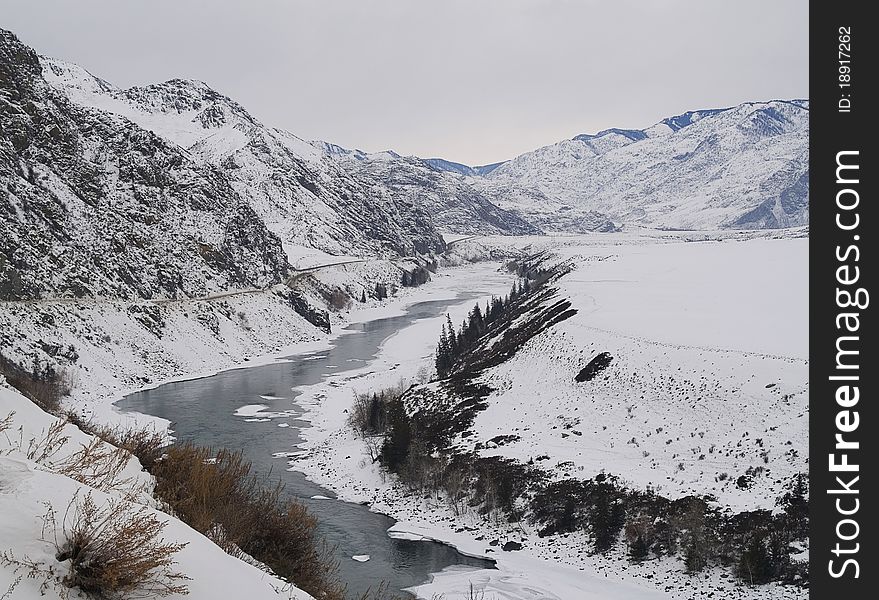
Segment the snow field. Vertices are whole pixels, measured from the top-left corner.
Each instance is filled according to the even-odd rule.
[[[601,471],[612,472],[633,488],[653,487],[666,497],[713,493],[720,505],[737,511],[772,506],[787,477],[807,469],[808,370],[806,341],[806,240],[789,236],[719,236],[723,241],[682,242],[683,234],[650,236],[623,234],[607,236],[563,236],[554,253],[577,262],[576,270],[559,281],[559,298],[569,298],[579,313],[532,339],[509,361],[486,372],[481,379],[495,388],[462,448],[501,434],[517,433],[519,441],[480,451],[485,455],[501,454],[523,460],[549,455],[540,465],[557,476],[590,477]],[[471,582],[497,600],[607,598],[805,598],[806,590],[785,585],[743,586],[724,568],[689,577],[678,559],[665,558],[632,565],[623,555],[594,556],[584,534],[539,538],[531,525],[498,523],[474,514],[456,515],[441,499],[416,497],[366,458],[363,444],[344,423],[354,393],[391,385],[430,362],[442,319],[424,320],[388,339],[377,359],[362,370],[306,389],[301,399],[313,427],[304,431],[305,451],[290,463],[346,500],[365,502],[399,520],[389,535],[448,541],[464,553],[497,558],[498,571],[447,570],[413,590],[424,599],[440,592],[452,598],[466,593]],[[484,238],[461,243],[459,253],[525,252],[552,248],[553,238],[502,240]],[[591,381],[576,384],[573,377],[600,351],[615,357],[610,366]],[[499,549],[508,539],[525,545],[518,553]],[[452,312],[455,324],[472,305],[471,300]],[[738,486],[735,479],[753,467],[747,487]]]

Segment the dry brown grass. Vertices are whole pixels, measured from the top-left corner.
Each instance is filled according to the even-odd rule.
[[[49,413],[56,413],[60,410],[61,398],[69,394],[75,383],[75,376],[71,370],[63,368],[49,368],[44,365],[40,368],[29,370],[22,367],[6,357],[0,355],[0,374],[4,375],[8,383]]]
[[[91,437],[88,443],[82,444],[79,449],[61,457],[57,455],[69,444],[70,438],[64,431],[69,422],[66,418],[57,418],[38,435],[25,442],[23,429],[19,428],[18,439],[10,439],[8,435],[9,451],[16,450],[24,454],[29,459],[41,465],[87,486],[107,492],[122,492],[128,495],[135,495],[143,491],[141,486],[137,486],[133,478],[124,476],[124,471],[132,456],[129,450],[118,447],[98,437]],[[5,432],[12,424],[12,413],[0,422],[0,433]]]
[[[150,426],[127,428],[119,426],[114,427],[101,425],[95,425],[91,423],[81,423],[77,425],[85,431],[94,435],[112,445],[125,450],[137,457],[143,467],[149,471],[163,455],[167,445],[165,433]]]
[[[175,594],[186,594],[188,590],[184,582],[188,577],[174,570],[174,555],[186,545],[166,543],[161,536],[166,524],[146,509],[118,500],[100,507],[89,493],[83,497],[74,497],[67,509],[58,539],[58,530],[56,525],[56,558],[61,562],[69,561],[69,570],[61,580],[65,586],[78,589],[94,598],[111,599],[155,598]]]
[[[336,579],[338,564],[333,558],[332,549],[320,540],[315,531],[316,520],[301,503],[285,499],[281,485],[270,485],[251,474],[251,466],[243,458],[242,453],[223,450],[217,452],[187,443],[169,447],[164,458],[156,463],[152,471],[156,478],[156,496],[186,523],[209,537],[228,553],[239,556],[242,551],[267,566],[276,574],[316,597],[327,600],[343,600],[344,588]]]
[[[134,494],[139,491],[132,478],[123,476],[126,467],[131,459],[131,454],[124,449],[113,446],[98,438],[92,438],[90,443],[82,445],[81,449],[64,459],[53,464],[55,471],[88,486],[106,492],[123,492],[127,494]]]
[[[0,433],[2,433],[9,429],[12,425],[13,419],[16,412],[12,411],[4,418],[0,422]]]
[[[19,439],[19,445],[21,450],[25,452],[27,458],[41,464],[48,464],[62,448],[66,445],[70,437],[64,434],[64,429],[67,424],[66,419],[56,419],[48,428],[43,431],[40,437],[31,438],[28,442],[27,450],[24,451],[22,439]]]

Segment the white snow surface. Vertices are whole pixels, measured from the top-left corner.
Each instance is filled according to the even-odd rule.
[[[807,309],[807,241],[790,232],[783,234],[641,232],[609,235],[476,239],[455,250],[463,256],[493,254],[505,246],[534,251],[549,248],[578,266],[558,283],[560,298],[568,298],[579,313],[533,338],[511,360],[487,371],[481,379],[496,389],[472,428],[475,435],[458,442],[463,449],[501,434],[519,434],[519,441],[480,451],[524,460],[549,455],[540,465],[559,477],[591,477],[602,471],[619,475],[627,486],[640,489],[650,486],[669,498],[695,493],[716,495],[718,505],[734,511],[773,506],[787,477],[807,470],[808,370],[806,337]],[[497,600],[608,598],[705,598],[806,598],[807,591],[790,585],[742,586],[731,572],[717,567],[695,577],[685,574],[680,560],[665,558],[632,565],[622,553],[590,556],[585,535],[540,538],[531,524],[511,525],[475,514],[456,515],[442,499],[417,497],[378,469],[345,421],[353,394],[416,379],[430,361],[443,318],[421,320],[387,340],[373,363],[307,388],[299,398],[312,427],[303,430],[305,452],[292,457],[290,466],[336,492],[341,499],[369,503],[372,509],[399,519],[388,535],[404,539],[435,539],[450,543],[466,554],[496,558],[498,570],[448,569],[412,591],[425,600],[440,592],[450,598],[465,595],[471,582]],[[612,365],[591,382],[575,383],[574,376],[596,353],[612,353]],[[738,488],[733,481],[750,467],[763,467],[747,490]],[[450,310],[453,321],[459,323],[474,302],[468,301]],[[523,543],[522,551],[501,551],[506,540]],[[508,281],[498,281],[497,293],[505,293]]]
[[[212,542],[179,520],[157,510],[149,492],[153,484],[151,476],[142,471],[136,458],[131,457],[120,478],[128,481],[118,489],[100,490],[91,488],[59,472],[59,467],[72,453],[89,444],[93,438],[72,425],[65,425],[62,434],[70,439],[49,459],[37,462],[27,456],[30,440],[41,440],[57,418],[44,412],[26,398],[0,381],[0,420],[12,415],[10,426],[0,437],[0,551],[16,560],[33,562],[43,574],[29,578],[27,568],[18,568],[7,561],[0,560],[0,587],[11,600],[35,600],[45,598],[82,598],[75,590],[69,593],[56,578],[65,576],[69,565],[56,560],[55,542],[63,543],[66,511],[76,497],[81,499],[89,494],[100,509],[119,502],[131,503],[133,508],[147,511],[166,524],[162,534],[165,543],[182,543],[186,546],[174,556],[173,570],[187,575],[188,596],[176,594],[167,598],[248,598],[270,600],[311,600],[311,596],[243,561],[226,554]],[[45,516],[50,509],[55,513],[55,525],[46,525]],[[45,579],[48,583],[46,589],[40,589]]]
[[[508,362],[485,373],[485,380],[496,389],[488,409],[478,416],[470,444],[504,433],[519,433],[520,441],[483,451],[526,459],[546,453],[555,474],[588,477],[603,469],[619,475],[632,487],[651,485],[667,496],[713,492],[721,504],[735,509],[771,505],[785,476],[805,470],[807,404],[806,319],[806,242],[801,231],[766,233],[715,232],[675,233],[644,230],[619,234],[476,238],[456,245],[448,264],[547,250],[576,262],[578,268],[560,281],[559,296],[570,298],[578,314],[533,339]],[[540,539],[531,526],[511,527],[473,514],[455,518],[445,503],[411,496],[406,489],[380,474],[345,423],[353,392],[424,378],[431,368],[433,351],[443,317],[419,320],[386,341],[374,362],[304,389],[298,400],[312,426],[301,432],[306,441],[301,452],[287,453],[294,467],[336,492],[341,500],[363,501],[399,520],[388,535],[405,539],[435,539],[450,543],[466,554],[498,559],[498,570],[449,569],[413,590],[423,599],[442,592],[450,599],[466,592],[471,581],[499,600],[594,597],[599,598],[701,598],[711,591],[725,598],[804,598],[802,589],[780,586],[744,587],[718,568],[695,579],[684,574],[679,562],[670,558],[632,566],[622,556],[588,556],[584,537]],[[37,323],[47,310],[57,318],[52,341],[78,343],[81,370],[71,403],[102,421],[121,419],[109,403],[134,390],[176,378],[200,376],[226,368],[250,366],[324,348],[331,338],[303,325],[278,328],[280,312],[262,294],[231,298],[224,314],[246,309],[250,329],[243,330],[233,317],[217,337],[194,323],[191,306],[162,306],[171,335],[159,340],[130,323],[114,305],[38,306],[20,310],[11,325],[30,331],[33,339],[47,333]],[[400,297],[333,315],[336,325],[398,314],[412,301],[455,297],[460,291],[483,290],[482,300],[507,292],[513,280],[490,262],[442,270],[422,288],[401,290]],[[615,360],[602,377],[581,385],[572,382],[577,370],[597,352],[610,351]],[[378,264],[341,266],[321,276],[339,282],[369,281]],[[752,464],[768,468],[747,491],[728,483]],[[449,308],[453,321],[460,323],[475,301],[469,300]],[[523,543],[521,552],[502,552],[499,547],[507,540]],[[110,343],[101,340],[104,330],[112,334]],[[82,326],[92,339],[83,342]]]

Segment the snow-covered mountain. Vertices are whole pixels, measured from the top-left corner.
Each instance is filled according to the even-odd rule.
[[[808,100],[778,101],[745,103],[731,108],[689,112],[668,118],[644,130],[608,129],[593,135],[585,134],[522,155],[504,163],[485,174],[487,191],[497,184],[505,184],[513,193],[488,195],[501,207],[513,210],[544,229],[571,230],[582,217],[593,211],[606,214],[616,221],[669,229],[770,228],[796,226],[808,223],[808,157],[809,105]],[[541,204],[520,190],[537,190],[549,200]]]
[[[220,168],[195,161],[185,150],[115,114],[78,106],[46,82],[38,55],[11,34],[0,29],[0,263],[0,299],[29,299],[50,296],[101,296],[150,298],[158,296],[196,295],[232,287],[261,286],[281,281],[289,266],[279,238],[268,229],[250,205],[241,198]]]
[[[380,195],[407,201],[426,210],[431,216],[437,227],[446,232],[484,235],[489,233],[523,235],[542,233],[540,229],[515,212],[502,209],[492,202],[494,189],[487,190],[482,182],[446,169],[438,168],[430,159],[426,160],[414,156],[404,157],[392,151],[370,154],[357,150],[346,150],[325,142],[314,142],[315,147],[319,148],[344,165],[345,170],[356,179]]]
[[[25,298],[48,294],[191,295],[238,286],[262,285],[280,280],[288,268],[283,246],[305,246],[336,254],[400,256],[444,251],[441,233],[532,234],[547,231],[611,231],[626,223],[673,229],[789,227],[808,223],[808,100],[775,101],[684,113],[642,130],[613,129],[577,136],[500,163],[475,168],[438,158],[404,157],[390,150],[372,154],[323,142],[311,142],[261,123],[239,104],[199,81],[177,80],[122,90],[75,65],[39,56],[7,31],[0,32],[2,134],[0,138],[0,283],[4,297]]]
[[[479,176],[486,175],[504,163],[500,162],[485,165],[472,167],[467,165],[450,161],[440,158],[429,158],[424,160],[433,167],[442,171],[457,173],[461,175]]]
[[[253,117],[240,105],[201,82],[177,79],[158,84],[127,89],[116,88],[75,65],[43,57],[44,76],[56,90],[65,94],[76,104],[123,117],[180,149],[195,163],[222,171],[235,190],[284,243],[314,247],[331,253],[407,255],[440,251],[445,247],[428,213],[420,207],[377,192],[363,185],[312,145],[290,133],[265,126]]]
[[[371,155],[325,142],[308,142],[288,132],[262,124],[235,101],[219,93],[202,82],[178,79],[148,86],[118,89],[77,66],[54,59],[42,58],[47,80],[77,103],[120,115],[187,151],[195,162],[220,167],[229,177],[235,189],[285,243],[309,246],[333,253],[361,254],[392,253],[407,255],[440,251],[445,247],[437,230],[459,233],[536,233],[540,231],[515,215],[499,209],[451,176],[435,170],[433,174],[418,169],[421,165],[390,151]],[[348,158],[374,165],[379,160],[384,175],[384,161],[399,161],[393,172],[410,171],[402,178],[388,173],[388,179],[371,174],[369,169],[353,168]]]

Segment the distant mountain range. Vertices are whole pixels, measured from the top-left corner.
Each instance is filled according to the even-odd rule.
[[[603,232],[633,224],[678,229],[789,227],[808,223],[808,100],[774,101],[683,113],[642,130],[612,129],[577,136],[500,163],[473,167],[439,158],[404,157],[392,151],[368,153],[321,141],[306,141],[289,132],[263,124],[238,103],[198,81],[177,79],[123,90],[73,64],[40,56],[9,32],[0,30],[0,287],[5,297],[29,297],[39,293],[114,294],[200,293],[233,285],[254,285],[281,279],[289,266],[283,247],[301,245],[333,253],[392,256],[437,253],[445,249],[442,233],[521,235],[549,232]]]
[[[751,102],[728,108],[693,111],[670,117],[644,130],[611,128],[594,134],[583,134],[500,163],[467,171],[467,166],[436,160],[432,166],[468,176],[480,176],[485,182],[478,186],[499,206],[512,211],[546,230],[578,230],[577,224],[585,217],[602,213],[617,223],[676,229],[777,228],[808,224],[808,162],[809,104],[807,100],[776,101]],[[494,191],[501,185],[505,193]]]

